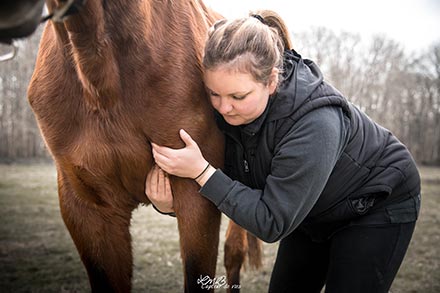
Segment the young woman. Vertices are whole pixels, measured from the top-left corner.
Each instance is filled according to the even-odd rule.
[[[350,103],[335,89],[324,81],[320,70],[312,61],[302,59],[291,47],[287,29],[278,15],[268,10],[244,19],[218,21],[210,30],[203,59],[205,84],[213,106],[218,114],[218,125],[226,136],[225,170],[214,169],[204,158],[196,142],[182,129],[179,134],[187,146],[181,149],[172,149],[153,144],[153,155],[159,168],[154,168],[148,176],[146,193],[156,208],[164,212],[172,212],[173,202],[168,180],[163,171],[176,176],[194,178],[201,187],[200,194],[210,200],[224,213],[238,224],[266,242],[281,241],[271,279],[269,292],[320,292],[325,283],[327,292],[388,292],[405,254],[415,226],[420,204],[420,177],[414,161],[406,147],[391,134]]]

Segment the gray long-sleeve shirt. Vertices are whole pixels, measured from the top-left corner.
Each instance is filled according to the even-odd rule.
[[[377,223],[406,223],[417,219],[420,202],[420,177],[415,163],[409,151],[386,129],[378,125],[348,101],[335,89],[324,81],[320,70],[312,61],[303,59],[294,51],[285,51],[283,81],[276,94],[270,100],[263,114],[248,125],[230,126],[219,115],[218,126],[226,134],[225,173],[218,169],[201,189],[200,193],[210,200],[224,213],[237,223],[264,241],[273,242],[285,237],[301,224],[300,228],[314,239],[320,241],[330,236],[333,229],[342,222],[354,220],[360,218]],[[373,213],[382,213],[377,218]]]
[[[267,158],[270,162],[270,173],[266,179],[264,189],[253,189],[237,181],[232,180],[220,170],[217,170],[201,189],[200,193],[210,200],[224,213],[238,224],[266,242],[274,242],[286,236],[298,226],[310,211],[320,195],[338,158],[345,143],[346,131],[342,109],[334,107],[325,107],[314,110],[302,118],[300,123],[296,123],[288,133],[284,136],[276,147],[276,151],[272,158]]]

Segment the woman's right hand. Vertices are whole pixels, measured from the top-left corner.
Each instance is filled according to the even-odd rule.
[[[160,212],[168,214],[174,212],[173,203],[173,197],[170,183],[168,175],[161,169],[155,164],[150,171],[147,176],[146,183],[145,192],[147,196],[151,202]]]

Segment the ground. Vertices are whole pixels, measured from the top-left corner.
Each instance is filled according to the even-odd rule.
[[[28,164],[0,165],[0,292],[89,292],[87,276],[71,239],[62,221],[59,210],[56,182],[56,172],[53,164]],[[133,240],[134,266],[133,277],[133,292],[182,292],[183,283],[176,220],[171,217],[160,215],[151,208],[143,206],[134,211],[131,229]],[[422,211],[406,257],[391,289],[393,293],[407,293],[418,292],[431,293],[440,292],[440,206],[440,168],[421,167],[423,181],[422,190]],[[264,244],[264,268],[258,271],[248,270],[242,273],[242,292],[249,293],[267,292],[271,269],[276,255],[277,244]],[[223,250],[224,236],[228,219],[223,217],[221,239],[216,277],[225,276],[223,265]],[[216,291],[224,293],[224,289]]]

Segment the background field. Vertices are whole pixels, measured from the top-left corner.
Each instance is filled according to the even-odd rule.
[[[71,239],[62,221],[59,211],[56,182],[56,173],[53,164],[33,163],[35,164],[0,165],[0,292],[89,292],[87,276]],[[149,207],[140,207],[133,214],[131,231],[133,239],[134,265],[133,292],[182,292],[183,283],[176,222],[173,218],[160,215]],[[435,293],[440,291],[440,168],[424,167],[422,171],[423,183],[422,207],[420,219],[407,255],[392,288],[392,292],[412,292]],[[251,293],[266,292],[277,247],[277,244],[265,244],[264,268],[259,271],[247,271],[242,273],[242,291]],[[221,240],[218,260],[217,277],[224,275],[223,260],[223,242],[227,221],[224,217],[222,225]]]

